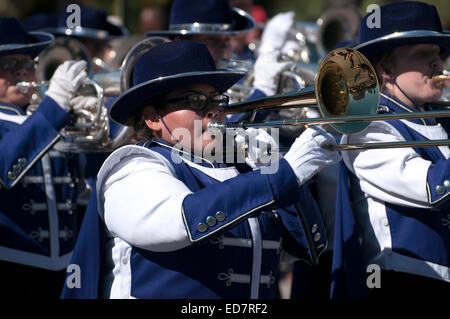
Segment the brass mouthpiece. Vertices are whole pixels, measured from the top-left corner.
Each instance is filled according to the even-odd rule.
[[[443,82],[447,80],[450,80],[450,74],[442,74],[438,75],[432,76],[432,79],[433,83],[439,83]]]

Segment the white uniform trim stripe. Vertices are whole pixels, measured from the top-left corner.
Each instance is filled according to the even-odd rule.
[[[35,156],[31,162],[29,162],[27,166],[23,169],[21,173],[14,181],[10,186],[7,186],[7,182],[6,184],[0,177],[0,182],[5,188],[9,189],[15,186],[15,184],[21,180],[21,179],[36,162],[41,158],[42,154],[45,154],[48,150],[50,148],[55,144],[60,137],[58,133],[55,138],[36,156]]]
[[[44,183],[44,178],[41,176],[25,176],[23,179],[23,183],[28,184],[40,184]],[[54,176],[53,178],[53,182],[56,184],[69,184],[73,182],[74,182],[73,178],[69,176]]]
[[[7,114],[0,112],[0,120],[2,120],[15,123],[20,125],[21,124],[26,120],[28,116],[22,115],[13,115]]]
[[[58,215],[56,199],[56,195],[52,179],[52,170],[51,163],[49,155],[47,154],[43,156],[41,161],[45,184],[45,191],[47,199],[48,212],[49,216],[50,245],[50,252],[52,257],[59,255],[59,232]]]
[[[221,236],[212,240],[211,239],[211,243],[216,244],[218,244],[220,249],[224,248],[224,246],[230,246],[246,248],[250,248],[252,247],[252,243],[251,239],[243,238],[237,238]],[[281,248],[281,241],[266,240],[262,240],[262,249],[267,249],[280,250]]]
[[[50,257],[39,254],[9,248],[5,247],[0,247],[0,252],[1,260],[41,268],[56,271],[65,269],[70,262],[72,254],[72,252],[61,256],[54,256]]]
[[[388,100],[395,104],[402,109],[407,112],[412,113],[413,111],[407,108],[396,101],[388,96],[382,93],[379,94]],[[426,126],[427,124],[425,120],[423,119],[418,119],[422,121],[422,124]]]
[[[262,243],[260,227],[257,218],[249,218],[248,222],[252,236],[253,248],[253,259],[251,281],[251,288],[250,299],[258,299],[259,295],[259,284],[261,272],[262,254]]]

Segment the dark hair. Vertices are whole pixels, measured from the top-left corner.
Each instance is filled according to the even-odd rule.
[[[385,83],[384,83],[382,75],[379,71],[379,70],[378,66],[382,66],[381,67],[385,72],[389,72],[389,68],[391,63],[391,59],[393,58],[395,50],[395,48],[394,48],[370,58],[369,59],[375,70],[380,88],[381,89],[383,88]]]
[[[128,119],[127,124],[128,126],[132,126],[134,130],[134,137],[137,142],[150,140],[154,137],[154,133],[146,124],[142,116],[142,112],[143,108],[150,105],[155,107],[157,109],[161,109],[165,106],[162,105],[162,96],[154,97],[142,103],[134,112]]]

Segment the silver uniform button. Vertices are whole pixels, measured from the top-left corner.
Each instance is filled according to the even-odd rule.
[[[20,165],[16,164],[15,163],[12,167],[12,169],[16,175],[17,174],[22,170],[22,167]]]
[[[14,180],[17,177],[15,173],[11,171],[8,171],[7,175],[8,179]]]
[[[211,227],[215,226],[217,222],[216,218],[215,218],[212,216],[208,216],[206,219],[206,224]]]
[[[318,227],[317,223],[316,225],[315,223],[312,227],[311,232],[314,233],[317,231]]]
[[[200,232],[204,232],[207,231],[208,227],[207,225],[203,223],[199,223],[197,226],[197,230]]]
[[[314,236],[314,241],[316,242],[320,240],[321,236],[321,234],[320,233],[316,233]]]
[[[24,158],[19,158],[18,160],[18,164],[23,167],[26,166],[27,162],[28,161]]]
[[[441,186],[443,185],[439,185],[437,186],[436,187],[436,192],[438,195],[442,195],[445,191],[445,187]]]
[[[225,220],[226,219],[226,215],[221,211],[218,211],[215,215],[217,221],[221,222]]]
[[[450,180],[445,180],[443,184],[448,190],[450,187]]]

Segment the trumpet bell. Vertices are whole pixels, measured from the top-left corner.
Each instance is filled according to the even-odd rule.
[[[155,36],[143,39],[134,45],[127,54],[124,59],[122,63],[121,70],[122,70],[120,78],[120,88],[121,92],[126,90],[133,86],[133,72],[134,66],[138,59],[146,52],[150,49],[156,46],[170,41],[168,38]]]
[[[336,45],[341,42],[356,40],[362,15],[359,7],[353,4],[333,4],[320,16],[316,22],[318,26],[317,34],[316,49],[320,57],[324,57],[328,53],[333,50]]]
[[[82,43],[74,38],[68,37],[58,37],[45,49],[39,54],[36,72],[36,77],[38,81],[49,81],[57,67],[62,63],[69,60],[85,60],[87,63],[87,71],[89,75],[92,71],[92,66],[90,62],[90,58],[87,50]]]
[[[365,56],[355,50],[347,48],[340,48],[331,52],[325,57],[320,66],[317,74],[315,86],[317,102],[322,117],[331,117],[375,114],[377,110],[379,99],[379,91],[378,82],[375,70]],[[330,124],[335,130],[343,134],[351,134],[359,132],[365,129],[371,122],[353,122],[351,123],[334,123]]]

